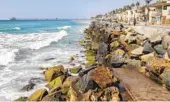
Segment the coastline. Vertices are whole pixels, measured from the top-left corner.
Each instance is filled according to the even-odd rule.
[[[27,97],[21,97],[16,101],[78,101],[130,101],[134,100],[132,96],[127,92],[126,88],[119,79],[114,74],[113,69],[120,68],[128,68],[137,69],[141,73],[160,83],[162,85],[169,89],[169,85],[167,82],[167,75],[168,70],[164,70],[160,74],[160,70],[164,68],[168,69],[169,67],[168,56],[162,56],[160,55],[165,54],[164,49],[158,48],[152,48],[152,46],[160,46],[162,41],[159,36],[155,35],[153,39],[147,37],[142,34],[140,34],[130,27],[124,28],[123,29],[119,23],[112,23],[112,25],[108,25],[111,24],[106,22],[105,25],[99,21],[95,21],[90,24],[88,28],[84,32],[86,37],[79,42],[85,49],[85,51],[81,51],[85,53],[84,59],[85,58],[87,62],[78,67],[69,69],[65,69],[62,65],[45,68],[40,68],[44,70],[44,76],[48,84],[46,85],[47,89],[36,90],[31,96]],[[76,60],[75,56],[70,58],[70,62]],[[162,96],[160,99],[166,100]],[[163,64],[157,64],[161,62]]]

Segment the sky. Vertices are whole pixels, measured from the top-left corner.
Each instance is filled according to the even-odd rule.
[[[135,1],[136,2],[137,0],[4,0],[0,0],[0,19],[8,19],[12,17],[21,18],[72,18],[70,19],[79,18],[89,18],[98,14],[103,14],[116,8],[119,8],[125,5],[130,4]],[[145,1],[143,0],[139,0],[137,1]]]

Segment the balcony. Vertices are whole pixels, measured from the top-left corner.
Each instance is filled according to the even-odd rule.
[[[143,13],[137,13],[136,12],[135,17],[141,17],[145,14]]]
[[[162,15],[162,11],[150,11],[150,16],[161,16]]]

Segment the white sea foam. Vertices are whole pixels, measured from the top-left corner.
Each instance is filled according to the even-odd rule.
[[[65,36],[67,36],[67,32],[63,30],[59,31],[61,32],[45,33],[40,33],[24,34],[20,34],[16,35],[12,34],[2,34],[0,35],[0,39],[1,45],[5,46],[22,48],[37,49],[39,49],[46,46],[50,45],[50,43],[55,42],[56,42],[61,39]]]
[[[71,26],[62,26],[64,27],[59,27],[56,29],[62,30],[66,30],[71,28]]]
[[[0,49],[0,65],[6,65],[14,60],[16,56],[16,52],[20,51],[17,49]]]
[[[15,27],[11,29],[17,30],[21,30],[21,28],[19,27]]]
[[[53,33],[40,33],[24,34],[19,35],[13,34],[1,34],[0,37],[0,65],[5,65],[3,66],[9,65],[7,64],[15,60],[16,54],[19,50],[18,49],[24,48],[33,49],[31,50],[39,49],[43,47],[48,46],[53,42],[56,42],[61,39],[68,34],[67,33],[67,32],[63,30],[62,31]]]

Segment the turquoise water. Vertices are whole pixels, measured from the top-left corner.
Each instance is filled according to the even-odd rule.
[[[28,81],[32,78],[38,78],[42,81],[38,81],[35,89],[39,88],[44,87],[44,81],[43,72],[38,68],[41,66],[47,67],[53,65],[64,64],[66,68],[74,67],[68,63],[70,56],[78,54],[80,56],[82,56],[80,51],[84,49],[80,46],[78,41],[83,37],[83,31],[88,25],[90,21],[82,21],[69,20],[65,21],[0,21],[0,83],[0,100],[12,100],[17,98],[20,96],[27,96],[35,90],[33,90],[28,92],[19,90],[24,86],[28,84]],[[79,58],[79,62],[74,62],[77,66],[79,63],[83,63],[83,59]]]

